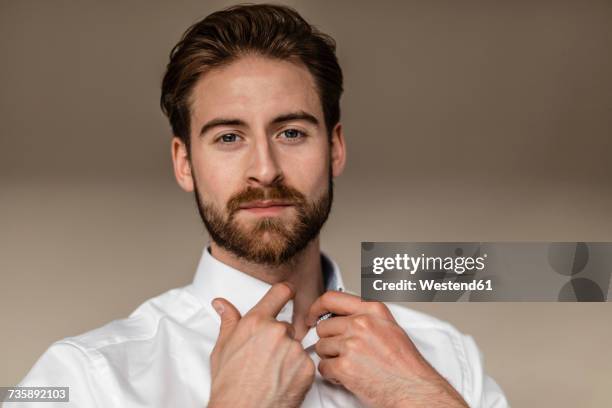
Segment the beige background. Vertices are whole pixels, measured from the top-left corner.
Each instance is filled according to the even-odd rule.
[[[346,78],[342,107],[349,152],[346,173],[338,179],[333,214],[323,233],[323,249],[337,259],[350,289],[359,291],[359,241],[612,240],[612,141],[612,3],[580,0],[571,2],[518,1],[494,2],[357,2],[290,1],[303,15],[335,37]],[[15,385],[50,343],[128,315],[141,302],[170,288],[188,284],[207,238],[191,197],[177,188],[170,170],[169,127],[158,107],[159,85],[169,51],[187,26],[229,2],[98,2],[0,1],[0,318],[0,385]],[[612,304],[498,303],[494,304],[411,304],[448,321],[475,337],[483,351],[489,373],[502,385],[514,407],[609,407],[608,393],[612,382]]]

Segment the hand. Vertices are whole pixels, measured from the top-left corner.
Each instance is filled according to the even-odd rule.
[[[376,302],[362,302],[359,297],[342,292],[328,291],[313,303],[308,313],[307,322],[310,326],[314,325],[318,316],[330,312],[339,315],[322,321],[316,326],[320,339],[314,348],[321,359],[318,369],[324,378],[336,384],[340,384],[353,393],[366,405],[376,407],[468,407],[460,395],[424,358],[404,331],[397,323],[384,303]]]
[[[314,363],[304,350],[300,342],[294,340],[294,327],[288,323],[277,321],[275,317],[286,303],[294,296],[294,290],[286,283],[279,283],[274,285],[260,301],[243,317],[227,299],[219,298],[213,300],[213,305],[221,317],[220,333],[211,355],[211,394],[209,407],[295,407],[300,405],[313,382],[315,371]]]

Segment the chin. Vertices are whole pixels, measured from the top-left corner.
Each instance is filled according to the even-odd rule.
[[[255,248],[274,248],[279,250],[287,246],[287,238],[282,234],[278,232],[274,231],[261,231],[259,232],[252,232],[249,234],[251,238],[252,246]]]

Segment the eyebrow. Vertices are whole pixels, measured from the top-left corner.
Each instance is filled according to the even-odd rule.
[[[319,121],[315,116],[305,111],[297,111],[280,115],[274,118],[271,122],[271,124],[281,124],[285,122],[296,120],[302,120],[310,123],[316,126],[319,126]],[[215,118],[205,123],[201,129],[200,136],[204,135],[208,131],[215,127],[222,126],[237,126],[246,127],[247,125],[245,121],[237,118]]]

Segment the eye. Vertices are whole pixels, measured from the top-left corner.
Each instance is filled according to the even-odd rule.
[[[285,136],[285,138],[292,140],[296,140],[305,137],[305,133],[299,130],[295,129],[291,128],[293,129],[287,129],[282,131],[281,134]]]
[[[229,134],[224,134],[219,137],[216,141],[218,142],[220,141],[224,144],[230,144],[236,141],[238,136],[237,134],[231,133],[227,133]]]

